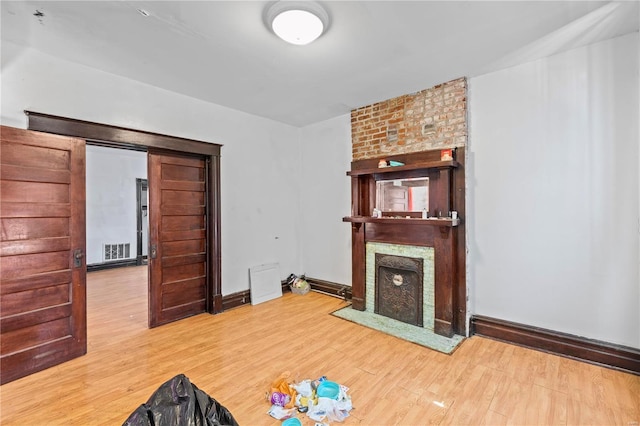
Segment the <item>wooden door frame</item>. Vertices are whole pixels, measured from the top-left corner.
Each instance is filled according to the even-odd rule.
[[[51,115],[30,111],[25,111],[29,130],[82,138],[86,140],[99,142],[104,146],[110,146],[115,148],[134,149],[141,146],[148,148],[161,149],[176,152],[202,155],[206,160],[206,195],[208,208],[206,220],[207,226],[207,260],[206,309],[208,313],[216,314],[222,312],[221,271],[221,229],[220,188],[220,157],[221,145],[127,128]]]
[[[148,203],[147,206],[147,216],[143,215],[142,202],[142,196],[143,188],[148,194],[148,180],[145,178],[136,178],[136,212],[137,220],[136,243],[136,264],[139,266],[147,261],[147,256],[143,256],[143,244],[144,244],[142,232],[144,227],[143,223],[146,216],[148,219]],[[147,246],[149,237],[147,234]]]

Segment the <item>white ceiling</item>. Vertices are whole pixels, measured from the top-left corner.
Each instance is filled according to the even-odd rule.
[[[1,1],[1,40],[24,45],[61,58],[210,102],[296,126],[302,126],[344,114],[355,108],[421,90],[463,76],[471,77],[605,39],[637,31],[639,27],[639,2],[565,1],[320,1],[332,19],[327,32],[308,47],[284,43],[266,28],[263,16],[271,1]],[[149,12],[146,18],[137,9]]]

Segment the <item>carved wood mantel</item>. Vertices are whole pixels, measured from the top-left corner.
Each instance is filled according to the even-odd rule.
[[[378,169],[377,165],[381,158],[353,161],[351,171],[346,174],[352,179],[352,215],[342,220],[351,223],[352,231],[352,305],[354,309],[365,310],[366,303],[365,298],[366,242],[375,242],[430,247],[434,247],[435,308],[434,331],[440,335],[466,334],[465,230],[464,179],[464,148],[457,148],[454,161],[440,161],[440,150],[388,157],[383,159],[403,162],[404,166]],[[416,215],[399,218],[385,216],[378,218],[371,216],[375,204],[376,181],[383,179],[397,179],[429,176],[429,212],[439,212],[442,218],[423,219]],[[458,213],[458,220],[447,218],[452,210]]]

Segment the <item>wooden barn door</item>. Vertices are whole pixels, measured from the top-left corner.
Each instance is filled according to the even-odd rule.
[[[0,251],[0,382],[5,383],[85,354],[87,350],[86,329],[85,198],[85,140],[17,129],[1,126],[0,131],[0,226],[1,230]]]
[[[181,156],[164,152],[149,151],[148,164],[149,210],[149,236],[150,242],[149,257],[149,326],[153,327],[206,311],[207,254],[206,237],[206,161],[200,157]]]

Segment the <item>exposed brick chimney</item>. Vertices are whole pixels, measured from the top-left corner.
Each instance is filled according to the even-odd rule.
[[[405,95],[367,106],[351,111],[352,145],[352,159],[357,160],[395,154],[411,153],[443,148],[466,146],[467,136],[467,104],[466,99],[467,85],[466,78],[459,78],[413,94]]]

